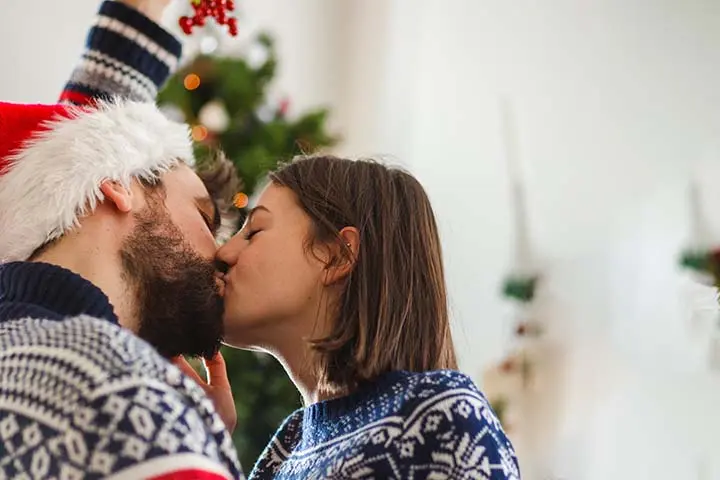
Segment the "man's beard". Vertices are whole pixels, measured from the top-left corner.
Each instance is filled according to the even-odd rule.
[[[157,205],[150,205],[143,211],[135,215],[138,225],[125,242],[121,251],[121,259],[124,272],[136,294],[137,315],[139,320],[138,336],[152,345],[163,357],[170,358],[179,355],[200,356],[211,358],[219,349],[223,334],[223,303],[216,280],[214,263],[203,258],[186,243],[181,232],[171,219],[162,201]]]

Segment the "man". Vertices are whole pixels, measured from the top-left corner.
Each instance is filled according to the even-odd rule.
[[[214,356],[222,334],[222,305],[212,260],[216,249],[212,234],[218,215],[203,184],[190,168],[193,161],[187,127],[169,122],[151,103],[113,102],[90,108],[32,105],[0,104],[0,370],[0,478],[64,478],[236,478],[243,477],[228,433],[210,400],[195,383],[162,358],[183,354]],[[85,105],[125,87],[127,97],[147,100],[162,83],[180,52],[177,42],[141,12],[116,2],[106,2],[88,40],[89,48],[64,93],[63,100]],[[227,382],[221,358],[208,366],[216,371],[210,382]],[[135,83],[113,72],[127,74]]]

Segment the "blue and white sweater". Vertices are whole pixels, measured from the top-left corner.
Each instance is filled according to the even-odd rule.
[[[164,359],[148,344],[121,327],[106,296],[96,286],[74,273],[53,265],[28,262],[0,263],[0,478],[40,478],[75,479],[109,478],[134,480],[143,478],[184,480],[197,479],[213,480],[243,478],[232,441],[212,402],[197,384]]]
[[[349,396],[318,403],[297,411],[287,418],[264,452],[250,475],[249,479],[315,479],[326,478],[435,480],[456,479],[520,480],[518,462],[512,446],[486,399],[468,377],[458,372],[445,370],[421,373],[390,372]]]
[[[110,97],[120,97],[131,100],[153,102],[157,95],[158,91],[177,66],[182,52],[182,47],[179,41],[171,34],[139,12],[121,3],[113,1],[105,1],[101,6],[95,21],[86,38],[86,47],[79,62],[66,85],[60,98],[61,102],[85,105],[96,99],[106,99]]]

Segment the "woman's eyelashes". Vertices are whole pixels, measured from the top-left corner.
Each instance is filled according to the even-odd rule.
[[[248,228],[248,230],[244,232],[244,238],[247,240],[249,240],[257,234],[261,230],[249,230]]]

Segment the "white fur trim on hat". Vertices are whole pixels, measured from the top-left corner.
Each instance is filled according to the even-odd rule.
[[[180,161],[192,166],[194,162],[189,130],[186,125],[172,122],[163,115],[153,103],[116,101],[102,102],[92,109],[71,108],[70,118],[59,118],[45,124],[47,128],[34,136],[10,159],[9,167],[0,177],[0,263],[27,260],[36,249],[79,225],[79,219],[95,209],[98,203],[105,199],[99,187],[104,180],[117,181],[128,189],[133,179],[155,180]]]

